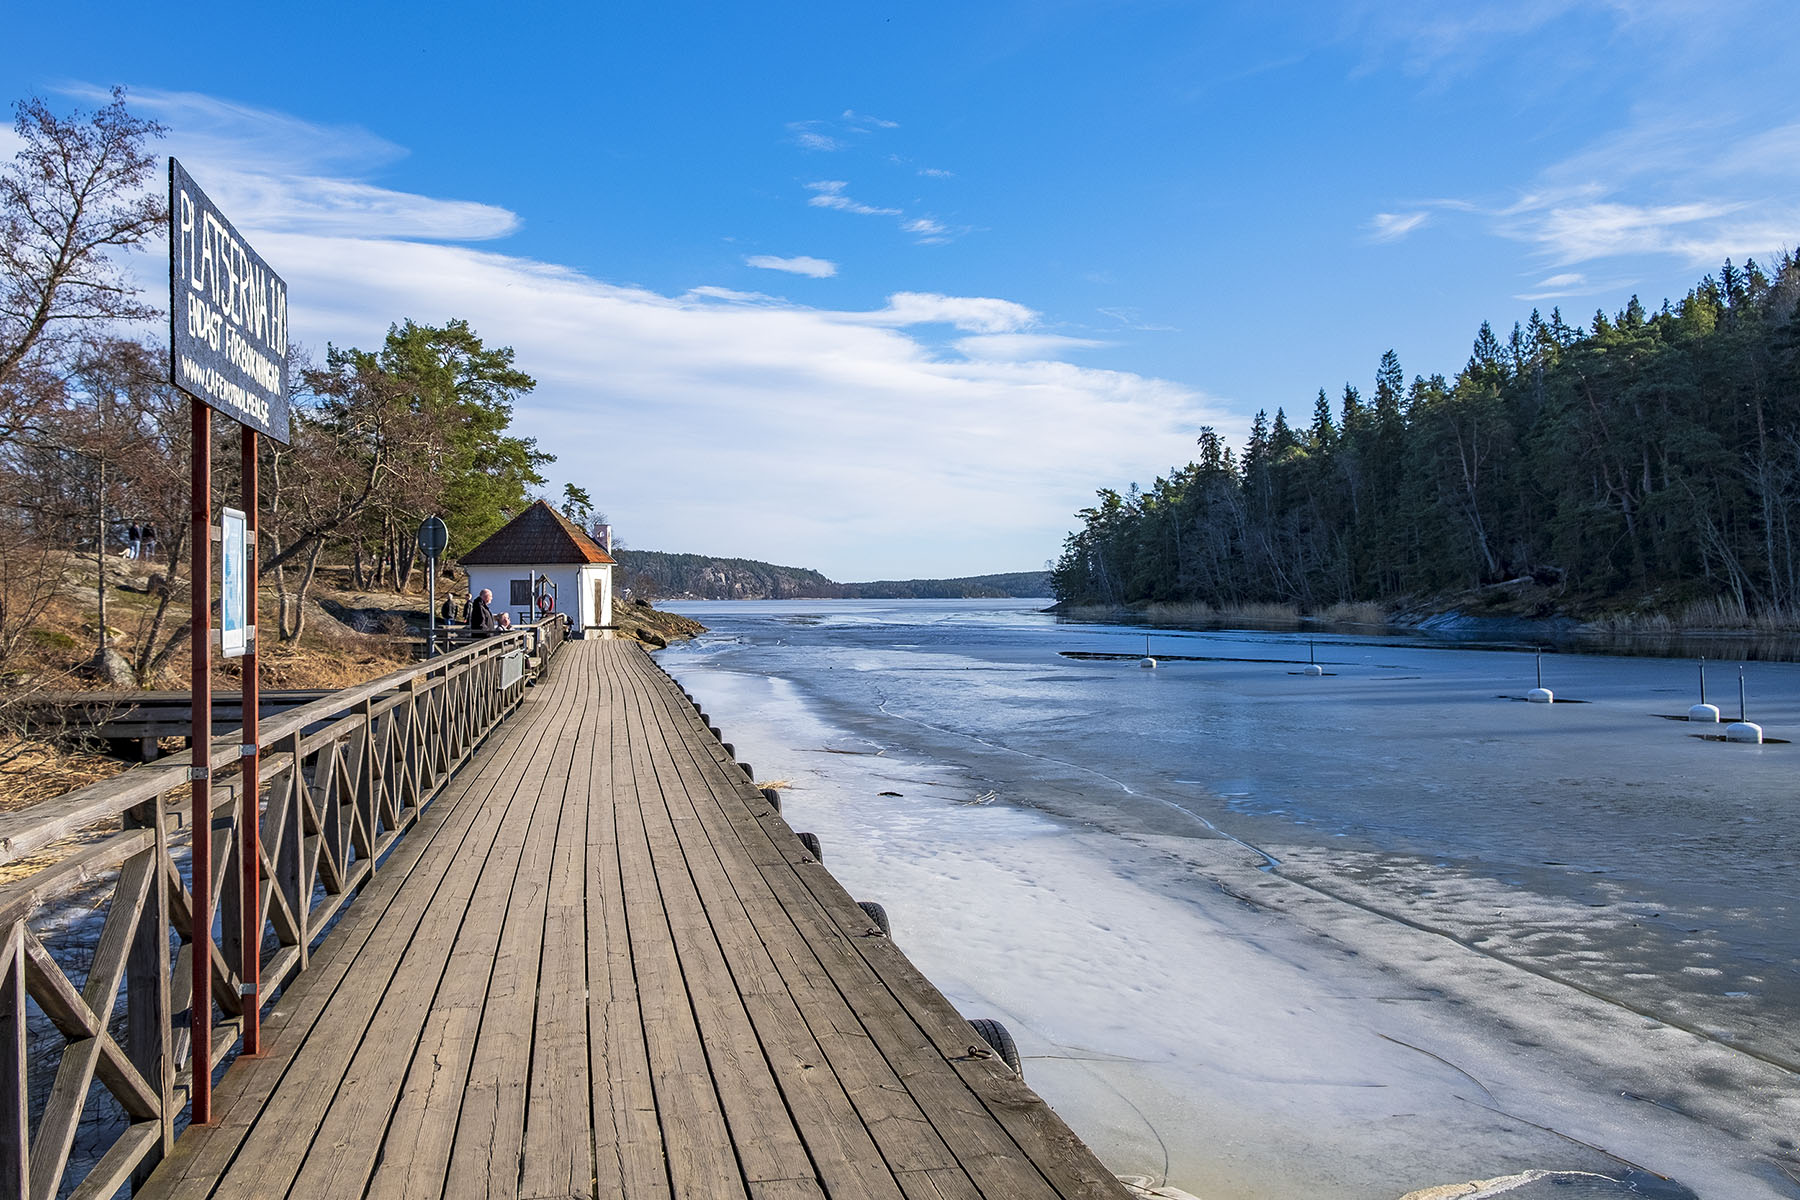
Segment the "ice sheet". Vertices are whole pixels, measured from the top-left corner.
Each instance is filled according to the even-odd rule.
[[[1113,1167],[1213,1199],[1314,1195],[1391,1199],[1414,1189],[1537,1169],[1660,1172],[1705,1197],[1793,1196],[1800,1093],[1794,1074],[1800,948],[1794,909],[1796,747],[1710,744],[1655,713],[1686,711],[1692,665],[1665,661],[1547,657],[1547,684],[1588,704],[1540,706],[1504,699],[1535,683],[1531,656],[1338,638],[1317,648],[1331,675],[1302,677],[1306,640],[1268,634],[1155,639],[1214,661],[1160,665],[1067,660],[1058,650],[1129,650],[1142,634],[1060,625],[1004,605],[694,605],[716,634],[663,655],[763,779],[790,778],[784,812],[823,838],[827,864],[860,897],[887,905],[899,943],[968,1016],[1000,1016],[1027,1055],[1026,1077]],[[1754,713],[1779,737],[1800,726],[1796,668],[1753,664]]]

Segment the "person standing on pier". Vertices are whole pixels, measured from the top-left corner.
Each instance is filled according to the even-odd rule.
[[[484,588],[473,600],[470,607],[468,624],[472,634],[485,637],[495,631],[495,621],[491,610],[492,590]]]

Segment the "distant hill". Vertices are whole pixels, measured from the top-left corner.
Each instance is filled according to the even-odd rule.
[[[843,588],[813,569],[782,566],[754,560],[615,548],[613,554],[620,564],[618,584],[640,592],[644,590],[642,579],[648,579],[653,598],[685,597],[704,599],[780,599],[842,596]]]
[[[1050,593],[1047,572],[1020,572],[947,579],[838,583],[809,568],[789,567],[753,560],[619,548],[613,552],[620,565],[619,586],[652,593],[654,598],[741,599],[857,598],[977,598],[1046,597]]]
[[[860,598],[943,598],[958,599],[981,598],[1050,597],[1048,572],[1042,571],[994,574],[961,578],[851,583],[842,585],[845,595]]]

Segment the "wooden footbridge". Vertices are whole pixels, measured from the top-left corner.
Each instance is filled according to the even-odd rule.
[[[268,720],[261,728],[260,873],[240,870],[236,788],[215,778],[214,889],[222,913],[212,971],[213,1061],[224,1062],[244,1031],[246,950],[262,968],[260,1047],[218,1073],[208,1124],[182,1128],[190,1102],[191,904],[179,764],[138,766],[118,778],[0,821],[0,861],[37,867],[0,888],[0,1197],[110,1196],[129,1186],[146,1197],[907,1197],[1122,1197],[1122,1187],[931,985],[806,848],[686,695],[633,642],[548,640],[535,687],[517,678],[516,643],[500,638]],[[261,890],[261,939],[231,936],[247,905],[236,879]]]

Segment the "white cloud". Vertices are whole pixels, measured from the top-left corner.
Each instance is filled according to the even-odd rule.
[[[1391,240],[1386,230],[1429,213],[1461,213],[1483,221],[1493,234],[1530,246],[1544,264],[1562,266],[1647,256],[1673,257],[1687,266],[1712,267],[1727,257],[1769,256],[1792,245],[1800,226],[1800,202],[1790,198],[1800,191],[1800,122],[1748,128],[1725,117],[1640,116],[1581,151],[1545,167],[1510,201],[1481,203],[1460,198],[1424,202],[1416,215],[1379,214],[1370,227],[1377,240]],[[1535,290],[1522,298],[1537,299],[1553,294],[1591,294],[1599,284],[1579,293]]]
[[[913,235],[921,244],[940,244],[949,241],[949,228],[932,218],[920,217],[903,221],[901,227],[906,232]]]
[[[1060,335],[1017,333],[998,333],[959,338],[954,344],[955,350],[972,360],[1012,362],[1053,360],[1061,356],[1078,350],[1102,348],[1110,344],[1102,341]]]
[[[750,292],[713,285],[702,285],[690,289],[680,297],[684,300],[714,300],[729,304],[744,305],[784,305],[786,302],[768,294],[757,292]]]
[[[795,141],[804,149],[816,151],[835,151],[842,148],[842,144],[836,139],[813,130],[800,130],[795,132]]]
[[[892,295],[886,308],[875,312],[838,314],[836,320],[899,327],[934,324],[947,324],[968,332],[988,334],[1017,332],[1036,324],[1040,316],[1034,310],[1014,302],[996,298],[960,297],[931,293],[900,292]]]
[[[441,200],[341,179],[242,172],[201,159],[190,165],[202,188],[232,216],[233,222],[248,230],[275,230],[452,240],[484,240],[505,236],[520,227],[516,215],[501,207],[468,201]]]
[[[1177,332],[1176,327],[1162,324],[1147,323],[1140,309],[1133,307],[1100,307],[1096,311],[1119,325],[1131,330],[1145,332]]]
[[[1535,243],[1556,264],[1573,264],[1605,258],[1644,254],[1674,254],[1698,264],[1712,260],[1722,247],[1739,245],[1747,231],[1741,222],[1725,222],[1720,219],[1743,214],[1746,204],[1713,202],[1646,206],[1618,203],[1559,206],[1521,216],[1501,227],[1512,236]],[[1768,235],[1780,237],[1774,229]]]
[[[127,103],[133,112],[152,117],[169,127],[168,145],[181,147],[197,160],[217,161],[239,172],[313,174],[328,170],[362,170],[399,160],[407,155],[405,148],[355,125],[322,125],[279,112],[227,101],[198,93],[134,87],[127,91]],[[110,102],[110,90],[90,85],[72,85],[63,92],[89,105]]]
[[[806,183],[806,188],[816,193],[807,201],[811,206],[848,212],[863,215],[902,216],[902,209],[871,206],[854,200],[843,193],[849,184],[841,180],[822,180]]]
[[[945,169],[926,167],[917,168],[917,175],[933,178],[955,178],[955,172]]]
[[[1659,59],[1674,58],[1694,43],[1723,39],[1755,6],[1740,0],[1460,0],[1452,5],[1435,0],[1361,0],[1345,7],[1344,22],[1347,33],[1366,42],[1371,59],[1365,70],[1395,59],[1414,75],[1454,71],[1492,55],[1513,53],[1513,41],[1535,36],[1542,42],[1550,26],[1581,21],[1602,22],[1611,33],[1646,47]],[[1568,29],[1559,49],[1571,53],[1562,62],[1541,52],[1533,56],[1538,71],[1580,62],[1581,43],[1591,43],[1591,52],[1616,51],[1599,30]]]
[[[949,242],[958,234],[967,232],[967,227],[956,230],[929,216],[907,217],[902,209],[870,205],[851,198],[846,191],[848,184],[845,180],[819,180],[805,183],[805,188],[814,194],[807,199],[810,206],[863,215],[893,217],[898,219],[899,227],[921,244],[941,244]]]
[[[1370,220],[1370,235],[1376,242],[1388,242],[1400,240],[1425,223],[1429,218],[1429,212],[1413,212],[1404,214],[1388,213],[1378,213]]]
[[[751,255],[744,258],[746,265],[757,268],[781,271],[813,278],[826,278],[837,275],[838,268],[836,263],[810,256],[781,257],[772,255]]]
[[[893,129],[899,127],[899,123],[865,114],[858,114],[854,110],[846,109],[842,115],[843,119],[855,127],[866,129]]]
[[[1629,280],[1610,279],[1595,283],[1585,273],[1571,272],[1551,275],[1532,286],[1530,290],[1517,294],[1513,298],[1521,301],[1530,302],[1610,293],[1630,284]]]
[[[853,144],[852,139],[882,130],[898,128],[898,123],[846,109],[837,121],[811,120],[789,122],[786,127],[794,143],[807,151],[833,152],[845,150]]]
[[[189,92],[132,88],[126,97],[131,110],[164,123],[170,131],[158,148],[181,160],[203,189],[248,233],[279,231],[453,240],[483,240],[505,236],[520,227],[516,215],[501,207],[473,201],[437,199],[383,188],[345,176],[403,159],[406,150],[360,127],[321,125],[276,112]],[[64,92],[89,105],[110,101],[110,91],[81,84]]]

